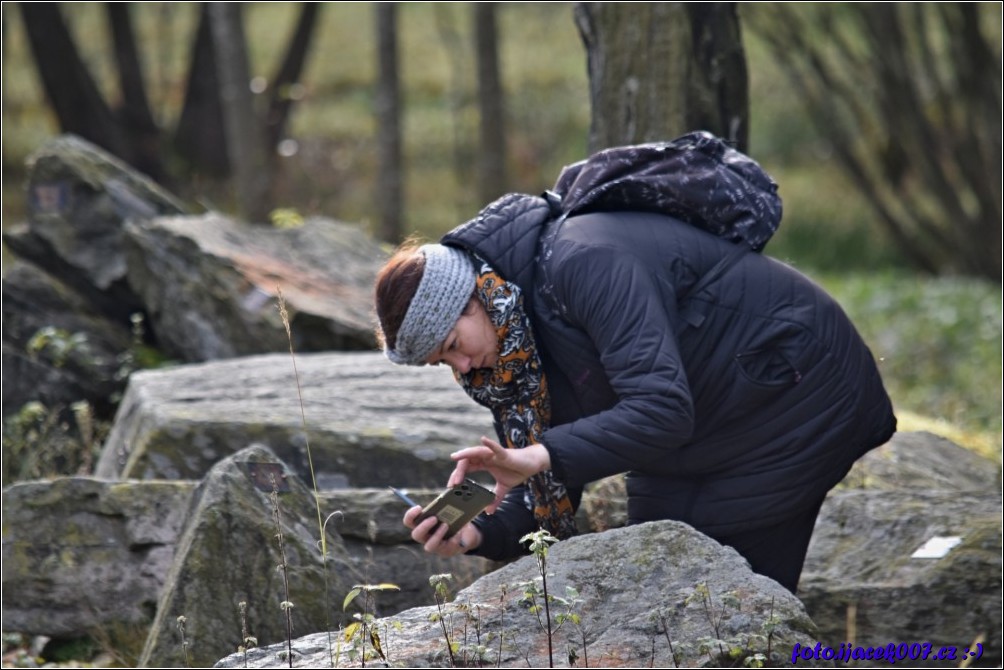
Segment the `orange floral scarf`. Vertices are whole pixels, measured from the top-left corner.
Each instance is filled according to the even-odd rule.
[[[501,443],[507,448],[519,448],[538,443],[550,422],[550,400],[547,384],[529,320],[525,312],[520,288],[502,277],[484,260],[473,257],[477,274],[475,294],[484,306],[496,330],[500,347],[498,361],[493,369],[474,369],[465,374],[456,373],[456,378],[470,397],[492,411],[496,430]],[[561,540],[576,534],[574,510],[564,485],[553,477],[551,470],[534,475],[527,483],[526,505],[532,510],[539,525]]]

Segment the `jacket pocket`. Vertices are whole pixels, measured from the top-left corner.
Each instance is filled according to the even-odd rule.
[[[769,347],[751,350],[737,354],[735,358],[740,374],[751,383],[765,387],[775,388],[795,385],[801,381],[802,373],[789,357],[781,349],[774,347]]]

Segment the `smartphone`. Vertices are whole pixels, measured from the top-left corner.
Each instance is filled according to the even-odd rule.
[[[448,528],[446,537],[451,537],[495,500],[494,492],[467,478],[463,483],[452,487],[443,492],[425,507],[416,520],[416,524],[433,515],[441,522],[447,524]],[[414,502],[403,493],[391,487],[395,494],[407,503],[414,506]]]

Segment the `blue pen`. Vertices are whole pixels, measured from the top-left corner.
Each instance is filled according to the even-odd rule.
[[[413,507],[419,505],[403,492],[395,487],[389,487],[392,492],[403,501],[409,505]]]

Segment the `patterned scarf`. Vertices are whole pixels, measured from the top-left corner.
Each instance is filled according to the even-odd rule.
[[[484,306],[495,328],[500,346],[499,357],[494,369],[473,369],[465,374],[455,373],[456,378],[471,398],[492,411],[499,439],[506,448],[521,448],[538,442],[550,421],[550,400],[546,380],[529,321],[525,312],[520,287],[505,280],[484,260],[474,257],[477,274],[475,294]],[[539,526],[561,540],[576,534],[573,507],[563,484],[555,479],[551,471],[544,471],[527,480],[526,506],[532,510]]]

